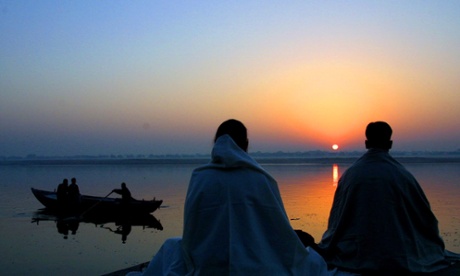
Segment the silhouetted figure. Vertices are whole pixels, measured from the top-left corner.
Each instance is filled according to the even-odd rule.
[[[445,250],[443,241],[439,234],[438,222],[422,189],[414,177],[400,163],[390,156],[389,151],[392,146],[392,129],[386,122],[372,122],[367,127],[365,133],[367,139],[365,144],[368,151],[351,166],[346,171],[339,180],[328,222],[328,228],[324,234],[319,245],[328,264],[339,269],[374,275],[378,273],[392,275],[437,271],[449,266],[449,260],[458,259],[460,256]]]
[[[56,194],[57,196],[57,200],[59,208],[59,210],[64,211],[67,209],[68,193],[68,179],[63,179],[63,181],[62,183],[58,185]]]
[[[124,182],[122,183],[121,184],[121,189],[115,189],[111,192],[114,192],[121,195],[122,197],[122,202],[125,204],[129,204],[129,202],[134,198],[132,198],[130,190],[129,190]]]
[[[76,183],[76,178],[72,178],[71,181],[71,183],[68,188],[68,200],[69,208],[71,212],[78,212],[79,207],[80,203],[80,193],[78,185]]]
[[[183,238],[168,239],[150,263],[144,275],[162,275],[166,271],[176,275],[326,275],[327,265],[321,256],[309,247],[305,248],[291,226],[283,205],[276,181],[247,153],[248,145],[247,131],[245,126],[237,120],[229,120],[222,123],[217,130],[210,163],[194,170],[188,189],[184,209],[184,217]]]

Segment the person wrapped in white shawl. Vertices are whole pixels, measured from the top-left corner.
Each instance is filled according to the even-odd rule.
[[[455,260],[459,260],[459,255],[445,250],[443,241],[439,234],[438,222],[422,189],[414,177],[397,161],[388,154],[392,144],[391,138],[392,128],[386,122],[372,122],[366,129],[366,147],[368,151],[351,166],[341,177],[338,184],[329,218],[328,228],[324,234],[319,245],[328,264],[339,269],[363,273],[387,273],[391,275],[410,273],[432,272],[447,268]]]
[[[327,267],[323,258],[311,248],[305,248],[291,226],[285,211],[276,181],[251,157],[247,153],[248,140],[245,126],[241,122],[232,119],[221,124],[216,134],[211,163],[194,170],[187,193],[184,211],[184,226],[182,238],[168,240],[150,264],[145,274],[166,275],[327,275]]]

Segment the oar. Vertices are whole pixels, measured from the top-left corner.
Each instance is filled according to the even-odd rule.
[[[112,191],[104,197],[98,200],[98,202],[97,202],[85,211],[82,213],[81,213],[79,217],[82,218],[84,215],[85,214],[87,213],[99,204],[102,200],[106,198],[114,192]]]
[[[102,200],[106,198],[114,192],[112,191],[104,197],[100,199],[94,204],[89,208],[78,216],[79,217],[73,216],[75,217],[68,217],[61,220],[65,222],[71,221],[75,221],[75,220],[79,221],[82,220],[84,214],[88,213],[91,210],[99,204]]]

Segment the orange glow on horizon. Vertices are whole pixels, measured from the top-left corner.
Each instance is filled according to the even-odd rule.
[[[259,111],[264,110],[263,117],[255,119],[259,122],[258,128],[268,137],[275,139],[295,141],[299,143],[314,144],[323,149],[330,148],[332,144],[340,144],[342,149],[359,148],[365,139],[364,132],[366,126],[370,121],[384,120],[394,124],[407,118],[398,117],[393,113],[389,113],[388,110],[407,109],[408,103],[399,96],[408,91],[406,83],[402,82],[400,76],[396,76],[391,72],[386,72],[369,64],[360,64],[356,62],[329,62],[323,62],[281,72],[276,76],[271,76],[258,90],[257,97],[266,99],[259,103]],[[388,91],[392,91],[392,100],[388,101]],[[265,125],[260,124],[261,121],[266,121]]]

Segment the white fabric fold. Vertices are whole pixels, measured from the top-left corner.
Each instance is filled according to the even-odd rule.
[[[444,251],[444,244],[439,234],[438,222],[422,189],[414,177],[398,162],[384,150],[370,149],[345,172],[339,181],[329,219],[328,227],[319,245],[327,254],[326,259],[328,263],[338,267],[350,270],[369,271],[398,270],[414,272],[432,272],[446,267],[451,263],[447,260],[456,255]]]
[[[276,181],[251,157],[234,143],[230,136],[225,135],[218,138],[212,152],[212,159],[210,163],[195,170],[192,175],[187,193],[184,211],[184,223],[183,238],[168,239],[150,263],[143,275],[328,275],[327,267],[323,258],[311,248],[305,248],[291,226],[284,208]]]
[[[285,211],[276,181],[251,157],[234,143],[230,136],[225,135],[218,138],[212,152],[212,160],[208,165],[198,168],[193,172],[187,194],[184,213],[183,247],[188,271],[194,275],[321,275],[327,273],[325,262],[316,252],[307,250],[302,244],[292,228]]]

